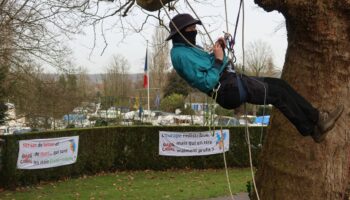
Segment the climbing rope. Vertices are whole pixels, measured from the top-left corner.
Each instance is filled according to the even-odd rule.
[[[231,200],[235,200],[235,199],[232,192],[230,179],[229,176],[227,164],[225,152],[225,146],[223,141],[223,156],[225,171],[226,179],[228,184],[228,188],[230,193]],[[215,103],[217,99],[217,93],[220,88],[220,82],[218,86],[216,89],[215,89],[212,95],[213,102],[214,106],[213,109],[213,113],[215,113]],[[221,124],[220,133],[221,133],[221,137],[224,137],[222,130],[222,126]],[[209,127],[209,131],[211,131],[215,132],[215,125],[214,127],[212,131],[210,126]]]
[[[210,40],[213,47],[214,43],[211,37],[204,24],[202,24],[203,27],[206,33],[206,34]],[[188,1],[189,0],[185,0],[188,5],[197,18],[198,20],[199,18],[199,17],[191,5]]]
[[[259,194],[257,188],[255,178],[253,165],[252,160],[251,148],[250,139],[250,135],[248,127],[246,103],[244,104],[245,116],[245,132],[247,141],[249,156],[249,158],[251,173],[253,184],[255,191],[256,196],[258,200],[260,200]],[[240,6],[242,6],[242,57],[243,61],[242,70],[244,74],[245,66],[245,48],[244,50],[245,44],[244,36],[245,34],[245,9],[244,2],[245,1],[241,0]],[[237,21],[236,28],[238,24],[238,22]],[[240,7],[239,11],[241,9]]]

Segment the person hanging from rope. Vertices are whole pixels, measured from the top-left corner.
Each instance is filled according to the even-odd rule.
[[[340,116],[344,108],[343,105],[338,106],[329,113],[320,111],[315,108],[291,87],[288,83],[281,79],[266,77],[251,77],[244,75],[239,75],[233,70],[227,57],[224,52],[224,39],[220,38],[212,48],[213,53],[208,53],[199,46],[196,45],[196,37],[197,33],[196,24],[202,25],[201,21],[193,18],[190,14],[179,14],[172,18],[169,24],[170,33],[166,41],[172,40],[173,46],[171,50],[171,59],[173,66],[176,71],[188,84],[214,98],[221,107],[228,109],[235,109],[245,102],[258,105],[271,104],[281,111],[284,115],[297,129],[302,136],[311,136],[315,142],[319,143],[323,141],[328,132],[333,128],[335,123]]]

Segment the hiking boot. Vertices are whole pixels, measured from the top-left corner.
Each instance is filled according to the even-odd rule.
[[[345,106],[341,105],[339,106],[338,106],[332,111],[328,114],[329,113],[320,112],[319,117],[319,121],[318,119],[317,125],[320,131],[322,132],[326,132],[330,130],[334,127],[334,125],[337,120],[341,115],[344,109],[344,107]]]
[[[320,143],[325,140],[326,137],[328,132],[324,132],[322,133],[317,125],[316,125],[314,129],[313,134],[310,136],[313,138],[314,142],[319,143]]]
[[[343,105],[339,105],[341,106],[337,106],[333,111],[332,110],[329,114],[325,112],[320,112],[319,114],[319,118],[316,126],[312,135],[313,140],[317,143],[319,143],[323,141],[326,137],[327,133],[334,127],[335,123],[337,120],[341,115],[344,109],[344,107]]]

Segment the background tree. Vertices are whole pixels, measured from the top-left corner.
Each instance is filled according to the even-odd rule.
[[[150,85],[155,88],[159,88],[161,90],[165,87],[167,75],[169,71],[169,65],[170,67],[169,58],[169,46],[168,42],[164,42],[168,34],[167,30],[160,26],[159,26],[155,28],[155,32],[153,36],[152,37],[152,50],[150,64],[150,73],[149,71],[150,77]]]
[[[159,26],[155,28],[154,34],[152,37],[151,48],[151,52],[149,66],[149,82],[151,90],[150,91],[150,102],[157,102],[156,98],[160,98],[164,94],[164,89],[166,85],[169,73],[170,64],[169,61],[169,44],[165,40],[168,34],[168,32],[163,26]],[[159,109],[159,103],[153,103],[151,107],[153,106],[157,109]]]
[[[2,124],[4,123],[5,113],[7,111],[7,107],[5,105],[6,88],[5,87],[6,84],[5,83],[7,72],[7,67],[3,66],[0,63],[0,124]]]
[[[246,68],[244,73],[252,76],[261,77],[265,76],[274,75],[276,70],[275,71],[273,62],[272,53],[272,49],[267,43],[260,40],[255,41],[251,42],[247,45],[246,56]],[[258,106],[254,105],[248,105],[247,108],[248,112],[253,115],[256,115]]]
[[[45,63],[45,65],[55,66],[57,68],[62,68],[62,66],[58,65],[58,61],[70,54],[69,50],[64,45],[63,38],[67,38],[71,34],[79,32],[81,26],[84,20],[71,20],[77,17],[76,13],[72,13],[72,6],[83,5],[77,2],[65,1],[42,1],[28,0],[24,1],[10,0],[5,0],[0,2],[0,71],[2,77],[7,77],[0,79],[0,83],[3,93],[0,94],[0,105],[5,100],[11,100],[15,98],[12,95],[17,92],[21,93],[25,91],[12,91],[9,89],[20,85],[27,89],[31,85],[23,85],[24,82],[30,81],[26,78],[17,81],[13,79],[33,76],[31,80],[38,80],[34,72],[37,65],[32,63]]]
[[[272,51],[271,47],[265,42],[258,40],[259,41],[254,41],[248,44],[246,52],[246,67],[251,73],[251,75],[259,77],[265,75],[266,72],[272,68],[273,68]]]
[[[106,108],[117,105],[122,106],[128,107],[129,103],[128,95],[130,94],[130,90],[131,82],[128,77],[127,73],[130,67],[128,62],[125,57],[121,56],[122,55],[118,55],[113,57],[113,61],[107,69],[107,73],[103,77],[103,95],[105,98],[105,102],[103,106]]]
[[[10,66],[10,58],[12,54],[12,52],[9,47],[12,43],[12,32],[11,27],[7,25],[3,25],[0,29],[0,124],[4,124],[5,112],[7,111],[7,107],[5,103],[7,97],[8,85],[6,80],[9,72]]]
[[[189,93],[189,91],[190,89],[187,83],[178,75],[174,69],[170,72],[168,79],[167,84],[164,89],[164,98],[173,94],[180,94],[184,96],[185,98]]]
[[[166,112],[170,112],[174,113],[176,109],[181,109],[181,111],[184,107],[185,100],[184,96],[180,94],[172,93],[172,94],[162,99],[160,106],[161,110],[165,111]]]
[[[76,75],[77,75],[77,88],[78,92],[80,92],[79,96],[81,101],[87,101],[89,102],[93,100],[94,95],[95,95],[93,90],[91,90],[93,87],[93,85],[90,79],[86,69],[82,67],[78,67]]]

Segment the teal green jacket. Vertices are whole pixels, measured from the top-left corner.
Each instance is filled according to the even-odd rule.
[[[219,82],[220,74],[224,69],[226,65],[227,59],[225,55],[223,65],[218,65],[215,61],[215,57],[213,53],[210,54],[202,50],[180,43],[175,43],[171,51],[171,59],[173,66],[178,74],[191,86],[198,89],[203,92],[206,93],[210,92]]]

